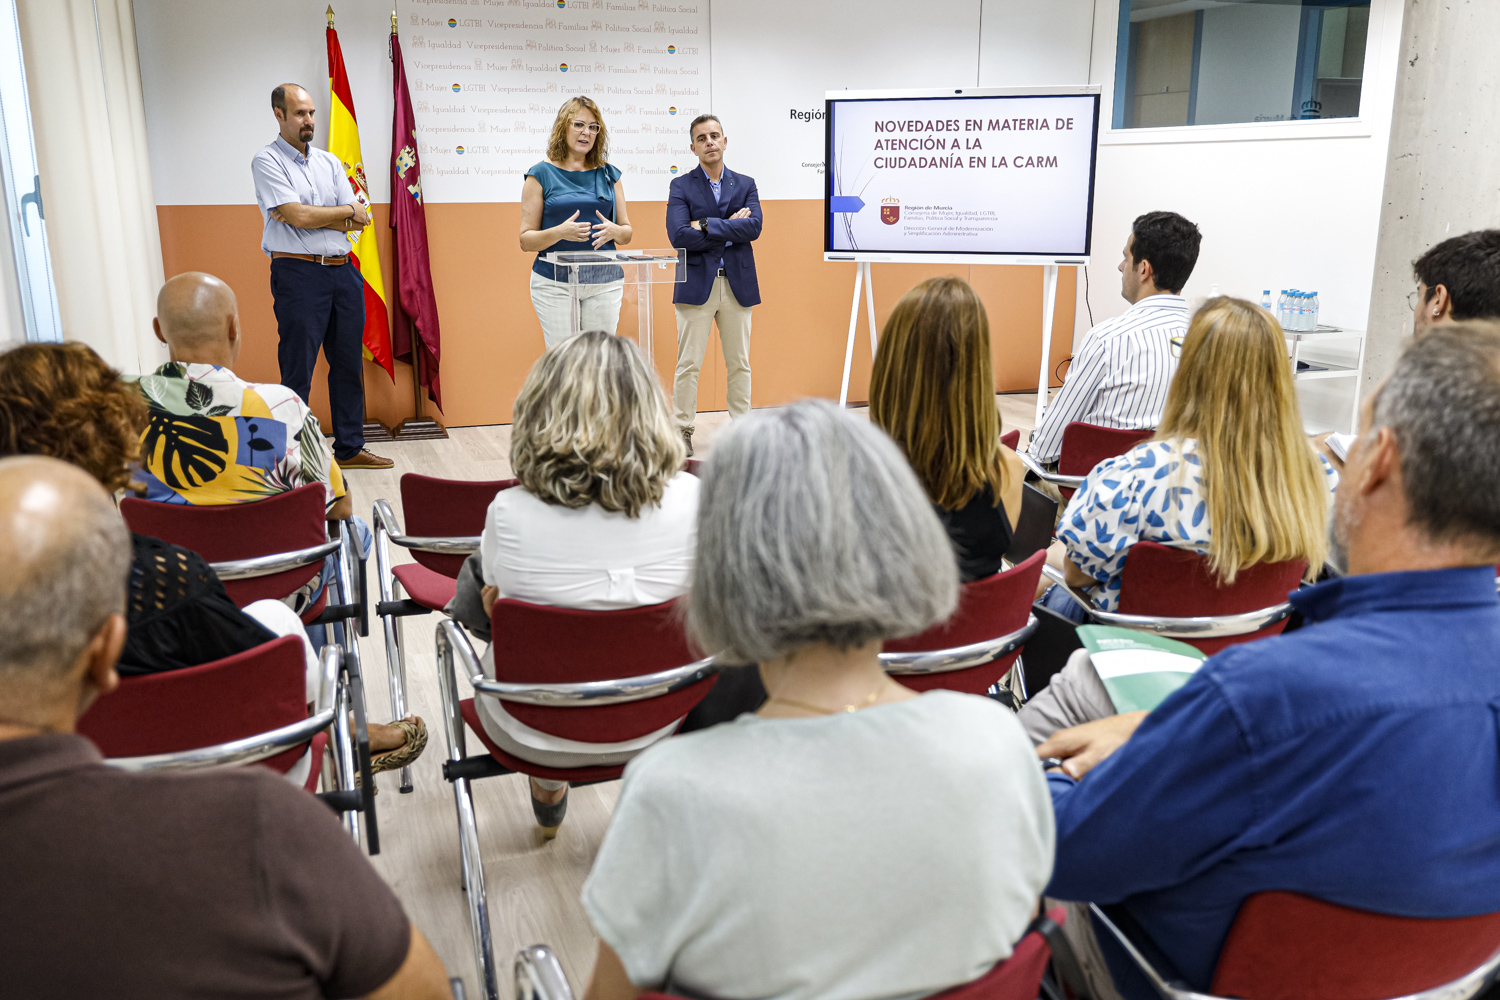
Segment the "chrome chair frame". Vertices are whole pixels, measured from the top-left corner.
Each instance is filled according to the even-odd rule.
[[[393,544],[412,551],[468,556],[479,549],[479,536],[429,537],[404,535],[388,500],[376,499],[372,512],[377,580],[379,596],[375,611],[382,624],[385,644],[388,685],[393,717],[402,719],[407,712],[406,687],[407,678],[402,620],[406,616],[431,614],[432,610],[410,599],[396,597],[400,582],[394,576],[390,548]],[[400,793],[412,793],[414,786],[411,766],[400,770]]]
[[[1178,980],[1169,981],[1149,962],[1140,949],[1096,903],[1089,906],[1092,917],[1110,933],[1164,1000],[1222,1000],[1214,995],[1197,992]],[[1500,969],[1500,950],[1497,950],[1484,964],[1457,979],[1425,991],[1389,1000],[1466,1000],[1479,992]]]
[[[1231,615],[1178,617],[1126,614],[1101,610],[1087,595],[1067,585],[1062,572],[1049,565],[1043,565],[1043,575],[1063,588],[1084,610],[1092,620],[1100,624],[1147,632],[1171,638],[1209,639],[1249,634],[1283,619],[1291,613],[1292,607],[1288,601],[1266,608]]]
[[[1019,629],[1005,635],[963,646],[937,650],[913,652],[883,652],[878,656],[887,674],[893,676],[927,676],[976,667],[999,659],[1021,647],[1037,630],[1038,620],[1035,614],[1028,614],[1027,623]],[[1013,665],[1009,674],[1019,679],[1022,701],[1028,700],[1029,696],[1025,689],[1024,674]]]
[[[1076,489],[1080,487],[1086,479],[1087,475],[1069,475],[1047,471],[1027,451],[1017,451],[1017,455],[1027,470],[1042,480],[1058,487]]]
[[[321,675],[315,709],[309,718],[268,731],[220,744],[170,753],[106,759],[105,764],[127,771],[185,771],[248,765],[262,761],[308,741],[320,732],[332,728],[330,744],[333,753],[335,791],[318,794],[319,798],[341,815],[341,822],[356,844],[363,842],[357,814],[363,813],[369,854],[379,854],[379,836],[375,808],[362,680],[357,656],[348,655],[338,644],[326,644],[320,654]],[[362,784],[356,785],[356,771]]]
[[[546,945],[533,945],[522,949],[517,953],[514,963],[515,1000],[574,1000],[574,995],[559,962],[551,948]]]
[[[483,998],[498,1000],[498,974],[494,959],[485,881],[470,781],[476,778],[513,773],[489,753],[468,757],[457,679],[460,665],[476,693],[489,694],[509,702],[556,707],[588,707],[627,703],[663,695],[693,685],[719,670],[712,657],[674,668],[636,677],[565,684],[523,684],[494,681],[485,676],[478,657],[461,624],[447,618],[438,624],[436,632],[437,666],[447,752],[441,771],[453,787],[458,823],[462,874],[470,915],[472,944]]]

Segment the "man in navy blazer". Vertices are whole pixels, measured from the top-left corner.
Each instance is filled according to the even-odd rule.
[[[761,233],[762,215],[755,182],[752,177],[727,170],[722,160],[728,141],[716,116],[699,115],[690,125],[691,147],[701,166],[671,181],[666,220],[671,246],[686,249],[686,280],[677,284],[674,295],[679,331],[679,347],[673,394],[674,410],[691,456],[698,380],[712,326],[717,321],[727,372],[727,405],[732,418],[747,414],[751,403],[751,372],[749,358],[752,307],[760,302],[752,245]]]

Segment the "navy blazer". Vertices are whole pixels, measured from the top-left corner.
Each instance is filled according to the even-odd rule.
[[[666,227],[671,246],[686,249],[686,279],[675,285],[673,302],[697,305],[705,303],[709,297],[721,256],[731,290],[741,306],[755,306],[760,300],[752,243],[761,233],[762,215],[754,178],[724,169],[721,178],[722,203],[716,203],[711,185],[700,165],[671,181],[666,218]],[[729,219],[730,215],[747,206],[752,211],[749,218]],[[707,232],[692,228],[691,221],[707,218]]]

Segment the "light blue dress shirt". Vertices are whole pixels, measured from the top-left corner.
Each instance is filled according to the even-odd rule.
[[[280,205],[292,203],[321,207],[349,204],[355,200],[353,190],[338,158],[325,150],[309,146],[305,157],[280,136],[259,151],[251,161],[257,201],[264,218],[262,249],[267,255],[276,252],[337,256],[349,253],[351,248],[347,234],[331,229],[302,229],[271,219],[269,212]]]
[[[715,198],[716,203],[722,203],[721,189],[722,181],[722,169],[721,172],[721,179],[716,181],[708,175],[706,168],[700,167],[709,183],[713,194]],[[724,264],[724,260],[722,256],[719,259],[717,267],[722,270]],[[725,246],[731,246],[731,242],[726,241]]]

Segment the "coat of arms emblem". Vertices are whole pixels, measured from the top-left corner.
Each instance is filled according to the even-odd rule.
[[[894,225],[899,221],[900,213],[899,199],[892,197],[888,197],[882,200],[880,215],[881,221],[888,225]]]

